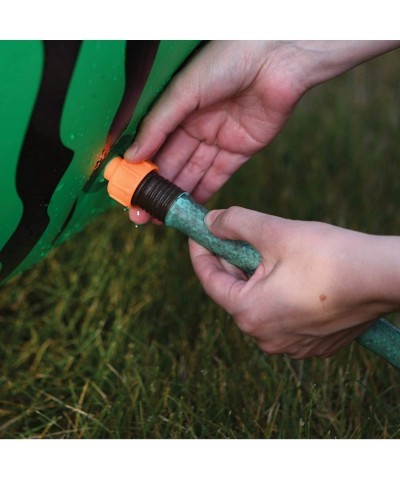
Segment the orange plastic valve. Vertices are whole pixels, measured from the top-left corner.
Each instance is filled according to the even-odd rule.
[[[114,157],[107,165],[104,172],[104,176],[108,182],[107,189],[109,196],[126,207],[130,207],[132,198],[137,188],[144,178],[152,171],[158,171],[158,167],[151,162],[147,161],[136,163],[131,163],[125,160],[121,157]]]

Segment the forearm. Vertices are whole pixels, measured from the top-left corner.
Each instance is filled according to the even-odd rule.
[[[373,283],[375,287],[376,297],[376,302],[381,302],[385,312],[391,312],[400,311],[400,237],[394,236],[378,236],[372,235],[369,240],[370,248],[369,268]]]
[[[288,71],[296,77],[298,83],[302,85],[304,92],[317,85],[335,77],[368,60],[397,48],[400,46],[400,41],[396,40],[384,41],[359,41],[353,40],[315,41],[303,41],[282,42],[280,49],[281,61],[285,63]]]

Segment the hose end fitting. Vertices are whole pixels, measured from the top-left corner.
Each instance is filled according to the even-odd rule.
[[[107,189],[110,197],[125,206],[136,205],[142,208],[146,211],[153,217],[163,222],[171,206],[184,191],[165,178],[158,174],[158,167],[151,162],[147,161],[136,163],[132,163],[128,162],[121,157],[115,157],[107,165],[104,172],[104,177],[109,181]]]
[[[132,198],[136,190],[144,178],[152,171],[158,171],[158,167],[153,163],[146,161],[135,163],[128,162],[121,157],[114,157],[107,165],[104,172],[104,176],[108,182],[107,190],[110,197],[126,207],[131,205]]]

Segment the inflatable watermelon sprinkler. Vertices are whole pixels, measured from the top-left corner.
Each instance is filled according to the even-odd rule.
[[[248,243],[234,240],[223,240],[213,235],[208,229],[204,221],[208,210],[194,201],[190,194],[184,191],[163,177],[158,172],[158,167],[150,161],[131,163],[120,157],[114,157],[107,165],[104,171],[104,177],[109,182],[107,188],[109,196],[126,207],[136,205],[148,212],[151,216],[180,231],[214,253],[228,261],[250,275],[254,273],[262,260],[260,253]],[[400,369],[400,330],[384,319],[379,319],[357,338],[357,342],[385,359],[396,367]]]

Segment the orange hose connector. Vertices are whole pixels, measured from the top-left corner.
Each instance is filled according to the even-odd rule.
[[[132,198],[137,188],[144,178],[152,171],[158,171],[158,167],[151,162],[147,161],[136,163],[131,163],[125,160],[121,157],[114,157],[107,165],[104,172],[104,176],[108,183],[107,190],[110,197],[126,207],[130,207]]]

